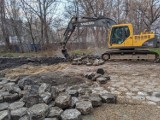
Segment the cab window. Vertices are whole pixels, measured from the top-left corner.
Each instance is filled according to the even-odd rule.
[[[111,44],[121,44],[130,36],[130,32],[128,26],[124,26],[122,27],[116,27],[112,28],[111,37]]]

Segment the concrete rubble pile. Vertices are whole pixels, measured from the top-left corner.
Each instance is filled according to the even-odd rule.
[[[83,83],[79,85],[74,85],[66,87],[62,92],[57,86],[51,86],[50,84],[44,83],[34,83],[30,78],[26,77],[20,79],[14,80],[4,78],[0,78],[0,120],[61,120],[82,120],[82,115],[86,115],[91,113],[93,110],[93,108],[101,106],[104,103],[111,104],[115,104],[117,100],[115,95],[114,95],[110,93],[102,87],[100,87],[100,85],[106,83],[107,80],[109,80],[109,76],[106,77],[103,69],[98,69],[95,75],[88,74],[84,76],[94,81],[96,81],[101,84],[97,84],[88,85],[87,83]]]
[[[95,56],[83,56],[73,59],[72,64],[73,65],[80,65],[93,66],[97,66],[102,65],[106,62],[104,61],[99,57]]]
[[[96,81],[100,83],[101,84],[106,84],[108,80],[109,81],[110,80],[110,76],[106,75],[104,70],[101,68],[100,68],[96,71],[98,72],[89,72],[84,74],[84,76],[88,79],[92,81]]]

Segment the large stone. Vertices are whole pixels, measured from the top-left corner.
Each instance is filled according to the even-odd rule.
[[[78,97],[78,93],[79,95],[78,90],[68,90],[67,93],[73,97]]]
[[[99,59],[95,59],[93,63],[94,66],[98,66],[99,64]]]
[[[87,94],[88,95],[92,93],[92,92],[91,88],[87,87],[81,87],[78,91],[80,95],[86,95]]]
[[[79,87],[75,86],[71,86],[73,87],[68,87],[70,88],[66,89],[66,93],[72,96],[73,97],[78,97],[79,93],[78,92]]]
[[[29,96],[24,98],[23,100],[25,103],[26,107],[30,107],[36,104],[40,103],[39,100],[39,98],[40,100],[39,95],[35,94],[36,95]],[[27,99],[28,97],[28,101]]]
[[[26,85],[34,85],[35,84],[33,80],[30,76],[27,76],[23,78],[18,81],[18,86],[22,89],[24,89]]]
[[[90,73],[85,73],[84,76],[88,79],[92,80],[92,79],[95,75],[95,73],[93,72],[88,72]]]
[[[74,108],[75,108],[76,104],[77,101],[78,103],[79,99],[76,97],[72,97],[71,107]]]
[[[8,103],[0,103],[0,111],[7,110],[8,109],[9,105]]]
[[[160,98],[155,96],[146,96],[146,99],[153,102],[160,102]]]
[[[55,100],[58,94],[58,92],[56,88],[54,87],[52,87],[51,90],[52,99]]]
[[[61,115],[61,119],[64,120],[82,120],[81,115],[81,113],[76,109],[68,109],[64,111]]]
[[[11,103],[9,106],[9,109],[14,110],[20,108],[21,108],[26,104],[23,102],[13,102],[15,103]]]
[[[11,94],[7,91],[2,91],[1,93],[0,91],[0,96],[4,96],[2,97],[7,96]]]
[[[30,107],[43,101],[41,97],[40,97],[38,92],[39,86],[37,85],[34,85],[27,87],[25,91],[25,93],[23,97],[23,101],[25,102],[26,106],[26,107]]]
[[[71,105],[71,96],[67,94],[62,94],[64,95],[59,95],[55,100],[55,102],[56,106],[57,106],[63,109],[69,108]]]
[[[110,77],[111,76],[105,75],[102,76],[104,77],[108,80],[106,81],[111,80]]]
[[[8,112],[9,114],[8,110],[4,110],[6,111],[0,111],[0,120],[9,120],[9,116]]]
[[[90,101],[90,95],[86,94],[85,95],[81,95],[78,99],[80,100],[78,101]]]
[[[94,94],[90,96],[90,101],[91,99],[92,105],[93,107],[97,107],[102,105],[102,99],[98,96],[100,95],[94,95]]]
[[[14,82],[10,82],[4,85],[4,86],[8,91],[12,90],[15,85],[15,83]]]
[[[97,73],[102,75],[106,74],[105,73],[104,69],[100,68],[98,70],[97,68]]]
[[[96,94],[109,93],[109,92],[102,87],[96,87],[92,89],[92,93],[95,94]]]
[[[97,81],[95,80],[103,75],[100,74],[95,74],[95,75],[92,79],[92,81]]]
[[[83,115],[90,114],[92,111],[92,107],[93,109],[92,104],[90,101],[78,101],[76,104],[76,109],[78,109]]]
[[[4,79],[3,78],[0,82],[0,85],[4,85],[9,82],[8,80]]]
[[[103,93],[101,94],[100,95],[100,96],[102,100],[103,103],[112,103],[116,104],[117,102],[117,97],[115,95],[108,93]]]
[[[66,91],[66,89],[64,85],[60,85],[56,87],[53,88],[56,88],[58,94],[62,93]]]
[[[47,115],[49,111],[49,109],[48,105],[47,105],[43,103],[39,104],[34,105],[28,109],[28,114],[32,120],[44,120],[44,119]]]
[[[51,85],[50,84],[42,83],[40,87],[39,88],[39,94],[41,94],[47,92],[51,92]]]
[[[19,94],[15,93],[14,94],[10,94],[3,97],[3,101],[6,102],[14,102],[20,99],[20,98]]]
[[[96,80],[101,84],[106,84],[107,82],[107,78],[103,77],[98,77]]]
[[[47,117],[51,118],[55,117],[60,118],[60,116],[63,111],[61,108],[57,107],[51,107],[49,111],[49,113]]]
[[[52,97],[51,93],[47,92],[43,92],[45,93],[41,93],[40,96],[42,98],[43,102],[47,104],[51,102],[52,98]]]
[[[30,120],[29,116],[27,115],[25,115],[18,120]]]
[[[11,111],[11,119],[14,120],[18,120],[23,116],[27,114],[27,108],[23,107],[21,108],[19,108]]]
[[[52,101],[48,104],[49,108],[50,108],[55,106],[55,101]]]
[[[21,92],[21,90],[18,85],[13,85],[15,86],[10,87],[9,92],[13,94],[16,93],[20,94]]]
[[[93,64],[89,62],[88,63],[87,61],[86,66],[92,66]]]

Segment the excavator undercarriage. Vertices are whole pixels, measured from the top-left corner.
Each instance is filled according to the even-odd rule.
[[[102,58],[104,61],[111,60],[142,60],[155,61],[155,62],[159,60],[159,55],[155,52],[154,52],[147,50],[136,50],[132,49],[134,50],[118,50],[106,51],[103,55],[102,53]]]

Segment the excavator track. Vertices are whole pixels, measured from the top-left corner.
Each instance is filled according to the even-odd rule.
[[[154,52],[147,50],[116,50],[112,51],[106,51],[103,55],[102,53],[102,58],[104,61],[111,60],[142,60],[153,61],[157,62],[155,61],[159,61],[159,55],[155,52]]]

